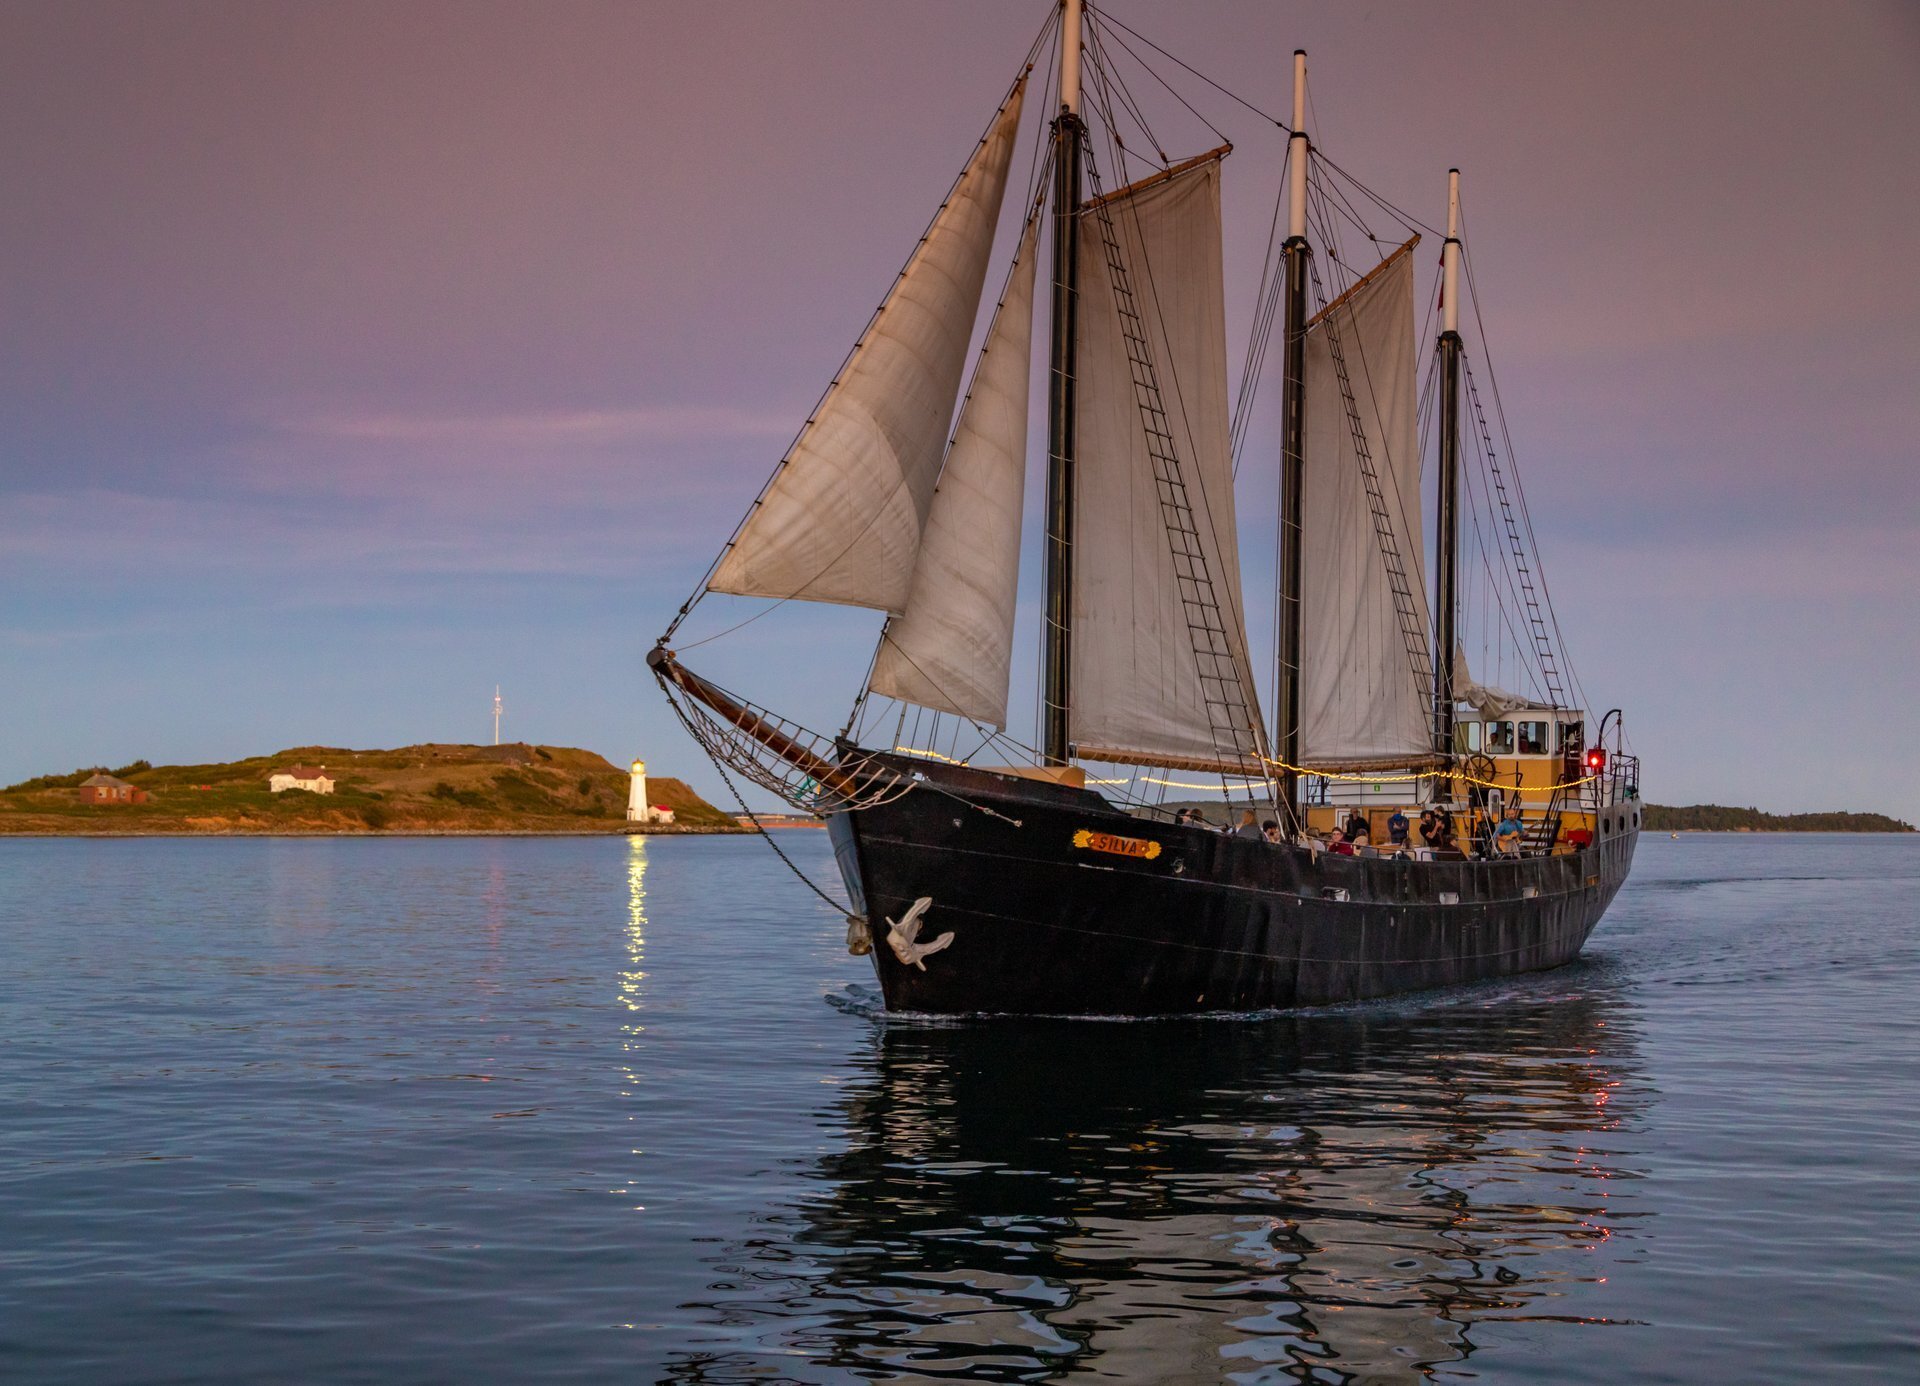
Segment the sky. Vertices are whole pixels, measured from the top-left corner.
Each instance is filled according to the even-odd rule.
[[[903,261],[1046,17],[1044,0],[377,4],[0,3],[0,782],[87,764],[219,761],[294,746],[487,740],[498,683],[507,738],[641,757],[732,806],[644,670],[643,655],[717,552]],[[1346,3],[1109,0],[1108,11],[1254,104],[1284,114],[1292,49],[1309,49],[1318,147],[1419,218],[1443,217],[1446,168],[1461,166],[1479,305],[1568,649],[1596,710],[1622,706],[1650,800],[1920,814],[1920,753],[1904,726],[1920,662],[1920,8],[1907,3]],[[788,607],[701,651],[693,666],[829,730],[840,722],[878,628],[871,614]],[[1275,130],[1169,66],[1164,71],[1237,145],[1227,170],[1229,344],[1239,358],[1282,152]],[[1243,473],[1242,534],[1272,523],[1271,465]],[[1218,141],[1162,98],[1169,152],[1196,154]],[[716,599],[695,614],[704,635],[759,608]]]

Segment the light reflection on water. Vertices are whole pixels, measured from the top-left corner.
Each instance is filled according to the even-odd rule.
[[[1085,1367],[1121,1380],[1298,1379],[1421,1380],[1430,1368],[1470,1356],[1479,1322],[1576,1318],[1568,1293],[1604,1276],[1647,1213],[1634,1199],[1634,1128],[1655,1096],[1638,1073],[1632,1007],[1600,989],[1450,1007],[1409,1015],[1292,1017],[1249,1024],[1045,1025],[881,1029],[826,1113],[848,1144],[812,1169],[818,1190],[713,1257],[720,1292],[696,1306],[741,1347],[699,1346],[678,1356],[671,1380],[752,1380],[780,1355],[782,1379],[827,1380],[855,1370],[990,1380],[1039,1380]]]
[[[645,836],[635,835],[627,838],[626,884],[627,888],[627,918],[625,936],[628,965],[620,974],[619,989],[622,1002],[628,1010],[637,1013],[642,1010],[642,990],[646,975],[644,969],[646,945],[646,893],[647,845]],[[636,1019],[625,1028],[630,1036],[638,1036],[645,1031]]]

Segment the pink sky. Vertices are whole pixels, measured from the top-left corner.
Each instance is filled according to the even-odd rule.
[[[247,4],[10,4],[0,8],[0,308],[0,693],[12,710],[0,781],[96,761],[222,759],[290,745],[480,738],[494,682],[506,685],[511,735],[588,747],[708,781],[639,665],[642,652],[718,547],[896,269],[1045,15],[1044,3]],[[1449,164],[1465,169],[1472,248],[1494,353],[1572,653],[1596,702],[1625,707],[1655,801],[1881,809],[1920,819],[1920,756],[1894,728],[1920,673],[1920,232],[1920,11],[1903,4],[1113,4],[1110,11],[1235,90],[1280,111],[1292,48],[1310,49],[1320,144],[1398,203],[1436,220]],[[802,712],[832,723],[865,655],[872,622],[816,612],[715,663],[744,684],[770,659],[820,695]],[[1246,322],[1279,146],[1231,106],[1195,99],[1239,144],[1228,166],[1230,341]],[[1198,124],[1167,121],[1175,154],[1212,143]],[[1249,527],[1272,507],[1264,491],[1246,498]]]

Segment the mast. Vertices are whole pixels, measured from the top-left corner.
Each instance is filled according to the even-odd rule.
[[[1049,457],[1046,500],[1044,649],[1042,677],[1042,751],[1045,764],[1066,765],[1070,755],[1072,564],[1075,470],[1075,397],[1077,314],[1079,292],[1076,225],[1081,201],[1082,124],[1079,118],[1082,0],[1063,0],[1060,46],[1060,108],[1054,121],[1053,276],[1051,299],[1051,358],[1049,378]]]
[[[1452,764],[1455,707],[1454,660],[1456,647],[1459,454],[1460,432],[1459,400],[1462,341],[1458,330],[1459,314],[1459,170],[1449,170],[1447,237],[1442,250],[1442,330],[1437,343],[1440,356],[1439,457],[1436,577],[1436,618],[1434,704],[1435,749],[1447,766]]]
[[[1294,55],[1293,125],[1288,154],[1290,177],[1288,237],[1284,244],[1286,280],[1281,499],[1281,556],[1275,704],[1276,714],[1275,754],[1286,767],[1299,765],[1303,453],[1305,336],[1307,321],[1307,284],[1310,250],[1306,237],[1307,182],[1309,143],[1305,130],[1306,53],[1297,49]],[[1282,770],[1282,795],[1288,807],[1288,832],[1297,834],[1302,824],[1297,771]]]

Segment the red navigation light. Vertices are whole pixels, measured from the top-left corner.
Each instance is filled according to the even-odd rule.
[[[1584,757],[1584,766],[1587,773],[1594,776],[1604,770],[1606,762],[1606,753],[1603,749],[1597,747],[1587,750]]]

